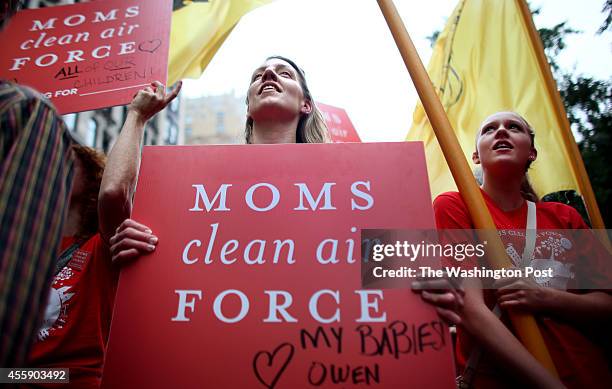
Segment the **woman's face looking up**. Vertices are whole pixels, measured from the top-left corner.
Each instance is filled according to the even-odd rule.
[[[310,112],[312,103],[305,99],[297,72],[290,64],[280,59],[272,58],[256,69],[252,75],[247,97],[248,101],[247,115],[255,121],[280,121],[298,119],[301,114],[306,114]]]

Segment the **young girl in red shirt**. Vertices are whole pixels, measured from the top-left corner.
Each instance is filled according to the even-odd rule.
[[[524,118],[514,112],[498,112],[485,119],[478,132],[473,161],[482,167],[483,177],[481,188],[488,208],[498,229],[517,231],[523,236],[521,244],[511,243],[503,236],[510,258],[515,260],[515,266],[521,266],[522,259],[517,253],[525,244],[529,217],[536,224],[536,230],[557,230],[555,235],[546,235],[547,243],[541,233],[536,235],[535,246],[527,261],[527,267],[541,264],[555,269],[553,277],[546,279],[508,279],[496,281],[491,289],[484,290],[479,279],[469,279],[461,292],[423,293],[423,299],[437,306],[442,316],[458,325],[457,358],[459,372],[465,371],[467,363],[475,370],[468,385],[476,388],[529,386],[583,388],[609,387],[612,376],[599,336],[604,335],[612,318],[612,296],[605,292],[594,289],[595,284],[605,289],[611,284],[609,255],[599,256],[589,252],[584,256],[577,255],[584,246],[583,242],[572,242],[559,230],[582,229],[588,228],[574,208],[559,203],[539,202],[528,182],[526,172],[538,156],[534,143],[534,132]],[[559,374],[560,381],[545,370],[515,337],[506,314],[508,308],[529,312],[534,315]],[[442,229],[474,229],[466,205],[458,192],[447,192],[437,197],[434,206],[437,228]],[[579,284],[575,272],[586,271],[590,282],[589,289]],[[552,240],[560,244],[554,255],[549,251]],[[495,305],[501,308],[501,317],[492,312]],[[473,358],[474,353],[480,353],[480,358]],[[470,266],[469,262],[460,266]]]

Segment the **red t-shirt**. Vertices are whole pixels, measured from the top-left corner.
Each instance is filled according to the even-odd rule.
[[[589,292],[574,290],[581,286],[578,280],[588,280],[605,288],[611,285],[612,275],[610,271],[612,264],[603,262],[610,257],[594,255],[577,256],[576,251],[585,249],[583,241],[577,246],[560,231],[549,230],[584,229],[588,227],[574,208],[560,203],[548,202],[537,202],[536,206],[537,232],[533,265],[535,261],[546,261],[545,265],[557,264],[555,273],[566,274],[566,278],[559,276],[554,279],[556,287],[563,285],[566,290],[579,293]],[[575,325],[537,314],[536,319],[559,374],[565,385],[570,388],[589,388],[608,387],[612,381],[612,377],[604,350],[597,345],[603,340],[595,333],[585,328],[579,329]],[[499,232],[510,257],[518,266],[525,242],[524,234],[527,220],[527,203],[515,210],[508,212],[501,210],[485,192],[481,191],[498,230],[513,230],[506,234]],[[434,211],[438,229],[474,229],[466,206],[458,192],[448,192],[440,195],[434,200]],[[497,367],[484,353],[480,360],[474,382],[475,387],[499,387],[505,384],[513,388],[516,384],[508,373]],[[462,343],[468,344],[468,335],[459,328],[458,333],[457,356],[459,371],[463,372],[469,353],[462,347]],[[496,304],[496,298],[492,290],[484,290],[485,300],[490,309]],[[511,328],[508,318],[502,313],[502,321]],[[584,263],[577,264],[571,262],[579,256]],[[467,261],[462,266],[476,266],[475,262]],[[589,273],[579,277],[573,273],[580,271]]]
[[[69,368],[70,387],[87,388],[99,388],[100,384],[105,350],[108,338],[118,276],[118,271],[112,267],[109,253],[101,239],[100,234],[96,234],[74,252],[70,261],[55,277],[53,281],[43,323],[38,334],[38,338],[29,357],[29,366],[40,368]],[[73,237],[63,239],[61,247],[62,252],[76,241]]]

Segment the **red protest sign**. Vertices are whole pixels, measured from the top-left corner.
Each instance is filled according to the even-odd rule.
[[[317,102],[317,106],[322,113],[332,139],[333,143],[354,142],[361,142],[361,140],[348,116],[348,115],[344,109],[320,103]]]
[[[422,143],[364,143],[169,147],[145,147],[133,217],[149,226],[160,239],[156,251],[123,269],[117,294],[102,384],[104,388],[202,388],[290,388],[368,385],[378,387],[454,387],[454,372],[448,331],[431,307],[408,289],[362,290],[359,257],[360,245],[359,230],[367,228],[435,228]]]
[[[18,13],[0,35],[3,45],[0,55],[0,77],[33,87],[48,97],[62,114],[100,108],[129,103],[138,90],[156,80],[165,84],[167,77],[167,65],[172,4],[170,0],[149,0],[145,1],[107,0],[36,9],[27,9]]]

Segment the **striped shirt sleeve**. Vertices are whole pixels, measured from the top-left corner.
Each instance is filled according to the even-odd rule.
[[[44,309],[67,210],[72,182],[72,165],[71,138],[62,120],[50,103],[33,90],[6,82],[0,81],[0,333],[0,367],[23,367]]]

